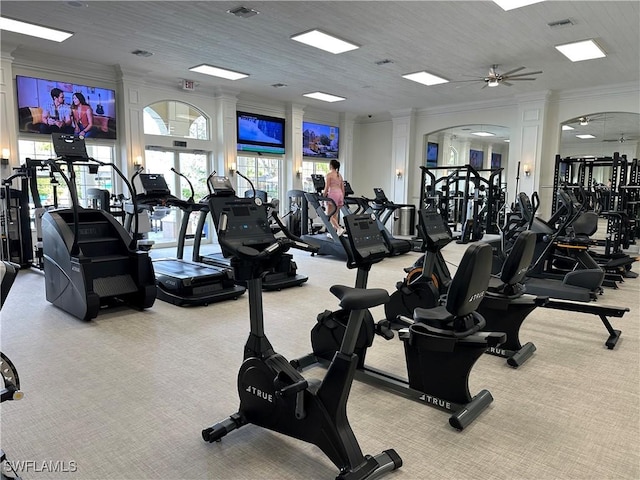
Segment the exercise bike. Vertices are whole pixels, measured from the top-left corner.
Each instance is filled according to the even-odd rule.
[[[250,423],[317,445],[339,469],[337,479],[346,480],[375,478],[402,465],[402,460],[394,450],[386,450],[376,456],[363,455],[346,415],[347,402],[357,363],[357,357],[354,353],[355,340],[366,309],[382,304],[389,299],[387,292],[381,289],[357,289],[339,285],[332,286],[331,291],[339,300],[343,308],[351,310],[348,328],[339,350],[335,352],[323,381],[306,380],[282,355],[275,352],[264,332],[262,296],[262,274],[280,261],[280,257],[291,247],[312,251],[313,246],[286,238],[275,238],[269,226],[266,208],[258,198],[244,198],[230,197],[226,202],[210,201],[210,210],[219,218],[218,237],[224,256],[230,258],[237,279],[246,281],[249,293],[250,321],[250,334],[244,349],[244,359],[238,377],[240,407],[237,413],[202,431],[202,438],[208,442],[218,441],[230,432]]]
[[[410,317],[399,316],[395,322],[404,324],[398,335],[404,345],[408,380],[384,371],[365,365],[366,350],[372,343],[374,331],[388,339],[393,337],[385,319],[373,326],[373,320],[369,314],[360,332],[356,351],[359,361],[355,378],[404,397],[451,413],[448,424],[459,430],[463,430],[480,415],[494,399],[486,389],[471,397],[468,382],[471,369],[479,357],[489,348],[501,344],[507,337],[501,332],[482,332],[486,322],[476,311],[485,293],[489,281],[491,265],[491,249],[487,244],[475,243],[466,250],[459,267],[449,286],[445,304],[427,308],[415,308]],[[357,268],[356,288],[366,288],[369,272],[372,265],[389,254],[381,235],[377,234],[375,221],[368,215],[350,215],[345,218],[350,268]],[[333,317],[328,318],[321,314],[311,334],[313,352],[299,360],[299,368],[305,369],[316,364],[324,365],[347,334],[351,324],[343,325],[345,305],[340,305],[343,309],[335,312]]]

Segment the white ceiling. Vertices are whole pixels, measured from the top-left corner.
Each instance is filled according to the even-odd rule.
[[[143,73],[157,81],[178,87],[182,78],[196,80],[199,91],[234,90],[243,98],[268,98],[280,102],[291,102],[333,112],[350,112],[374,120],[394,109],[419,108],[497,99],[550,90],[571,90],[640,82],[640,1],[549,1],[506,12],[491,1],[205,1],[123,1],[1,1],[1,15],[75,32],[74,36],[60,44],[2,31],[3,52],[12,48],[17,59],[35,54],[62,56]],[[513,87],[482,88],[483,81],[455,83],[427,87],[404,79],[400,75],[425,69],[456,82],[486,76],[491,65],[498,64],[500,73],[522,66],[528,71],[543,70],[535,81],[514,82]],[[337,56],[290,40],[291,35],[316,27],[361,45],[358,49]],[[554,45],[593,37],[609,55],[605,58],[573,63],[555,50]],[[187,69],[203,62],[248,73],[251,77],[233,82],[190,72]],[[317,90],[346,97],[346,101],[330,104],[304,98],[301,94]],[[261,12],[250,18],[237,18],[226,11],[241,5]],[[552,29],[547,23],[570,18],[574,25]],[[155,54],[143,59],[129,53],[139,48]],[[377,65],[378,61],[389,59],[392,63]],[[273,88],[276,83],[285,83],[287,87]]]

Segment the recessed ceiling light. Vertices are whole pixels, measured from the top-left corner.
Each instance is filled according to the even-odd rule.
[[[204,74],[223,78],[231,80],[236,80],[248,77],[249,75],[247,74],[229,70],[209,65],[203,64],[191,68],[188,70],[195,72]]]
[[[445,83],[447,83],[450,81],[443,78],[427,72],[425,71],[418,72],[407,74],[402,75],[403,78],[410,80],[429,86]]]
[[[576,137],[582,139],[591,139],[596,138],[594,135],[588,134],[577,134]]]
[[[321,92],[312,92],[310,93],[303,94],[303,96],[331,103],[334,102],[346,100],[346,98],[325,93]]]
[[[562,125],[562,130],[565,131],[574,130],[574,127],[572,127],[569,125]]]
[[[318,30],[314,29],[309,31],[296,34],[290,37],[291,39],[332,53],[337,54],[342,53],[360,48],[359,45],[354,44]]]
[[[504,142],[506,143],[510,143],[510,139],[505,139]]]
[[[573,62],[575,62],[592,59],[606,57],[605,53],[592,38],[587,40],[554,46],[558,50]]]
[[[241,6],[236,8],[228,10],[226,12],[242,18],[247,18],[251,17],[260,13],[259,11],[249,8]]]
[[[148,57],[153,56],[153,53],[145,50],[135,49],[137,50],[132,51],[131,53],[134,55],[142,57]]]
[[[533,4],[538,3],[545,0],[493,0],[496,4],[500,6],[503,10],[507,11],[518,8]]]
[[[476,136],[485,137],[495,136],[495,134],[488,132],[483,131],[479,131],[477,132],[472,132],[471,134]]]
[[[56,42],[62,42],[70,37],[75,33],[55,29],[4,17],[0,17],[0,31],[7,31],[32,36]]]

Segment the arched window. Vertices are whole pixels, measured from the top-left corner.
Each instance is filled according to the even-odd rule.
[[[188,104],[176,101],[168,100],[154,103],[144,108],[143,112],[144,132],[146,134],[198,139],[201,140],[209,140],[209,135],[208,120],[201,111]]]

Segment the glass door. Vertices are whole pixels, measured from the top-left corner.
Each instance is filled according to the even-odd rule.
[[[207,152],[191,152],[155,149],[146,149],[145,154],[145,173],[163,174],[171,193],[171,194],[183,200],[187,200],[193,195],[188,182],[181,176],[175,173],[172,168],[186,176],[192,184],[194,189],[194,201],[198,203],[208,192],[206,185],[207,169]],[[184,213],[178,208],[171,208],[155,207],[151,215],[151,230],[148,235],[149,239],[154,240],[156,245],[163,247],[176,246]],[[194,213],[190,216],[187,234],[186,243],[192,243],[193,237],[199,214]],[[202,243],[210,241],[206,235]],[[209,228],[205,228],[205,232],[211,231]]]

